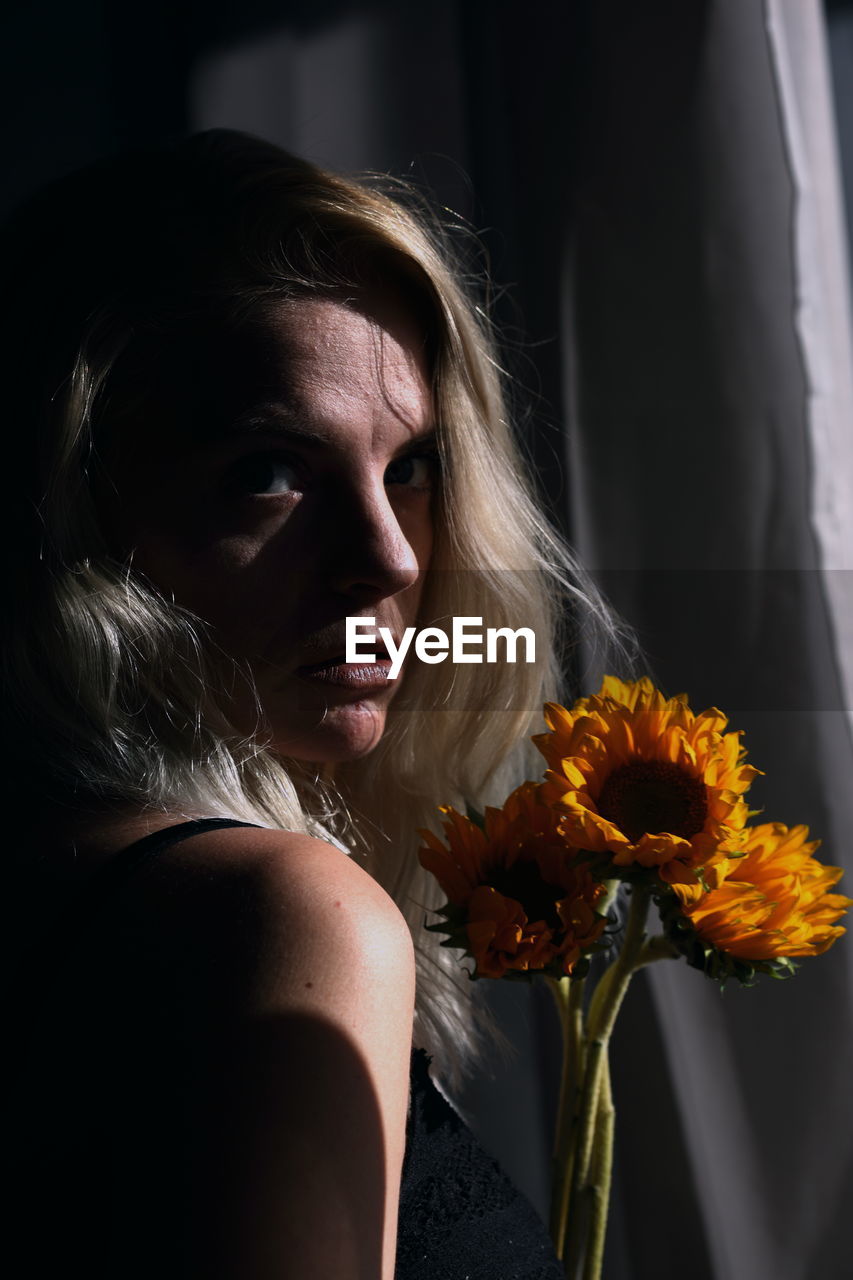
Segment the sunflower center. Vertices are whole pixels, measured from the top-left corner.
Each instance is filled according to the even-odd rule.
[[[543,920],[552,928],[561,927],[555,904],[566,896],[566,889],[543,881],[538,865],[535,861],[518,859],[511,868],[497,868],[489,874],[488,883],[503,895],[521,903],[529,922]]]
[[[700,780],[692,777],[676,764],[663,761],[636,761],[616,768],[605,781],[598,800],[599,813],[617,826],[634,843],[644,834],[668,833],[688,840],[703,829],[707,816],[706,788]]]

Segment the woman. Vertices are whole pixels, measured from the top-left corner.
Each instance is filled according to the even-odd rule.
[[[416,863],[417,827],[432,822],[437,802],[498,800],[525,773],[525,738],[557,684],[554,637],[567,597],[607,625],[530,496],[510,437],[488,336],[437,235],[390,195],[339,179],[245,135],[216,131],[76,173],[38,196],[7,228],[4,259],[4,369],[12,490],[6,504],[5,702],[15,756],[7,804],[33,815],[12,859],[15,1065],[12,1134],[19,1244],[35,1277],[79,1266],[93,1276],[346,1277],[410,1277],[559,1275],[542,1226],[434,1091],[415,1042],[451,1082],[477,1050],[471,984],[423,925],[441,896]],[[537,633],[536,665],[428,665],[410,660],[396,681],[382,652],[374,665],[344,662],[345,618],[373,618],[392,634],[460,615]]]

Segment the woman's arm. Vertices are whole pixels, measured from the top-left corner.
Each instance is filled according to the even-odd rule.
[[[400,1173],[404,1153],[414,993],[414,955],[408,928],[393,902],[365,872],[333,846],[311,838],[268,830],[234,829],[201,835],[169,852],[136,887],[132,911],[155,926],[157,943],[174,967],[178,1004],[193,1027],[198,1077],[186,1102],[192,1116],[188,1174],[195,1202],[189,1211],[189,1275],[221,1280],[393,1280]]]

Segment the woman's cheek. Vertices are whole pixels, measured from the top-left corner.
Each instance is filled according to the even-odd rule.
[[[429,567],[434,539],[434,515],[435,499],[432,491],[414,490],[410,492],[403,490],[402,494],[396,497],[393,504],[396,517],[402,533],[415,556],[419,567],[424,571]]]

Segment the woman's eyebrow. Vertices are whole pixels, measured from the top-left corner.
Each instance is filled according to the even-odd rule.
[[[328,446],[334,444],[334,431],[326,424],[311,415],[310,411],[281,402],[256,404],[234,416],[222,417],[202,432],[209,441],[218,442],[236,438],[262,435],[267,436],[277,436],[312,447]]]
[[[281,402],[253,406],[235,417],[216,425],[211,434],[214,441],[219,441],[253,435],[277,436],[311,447],[335,446],[339,441],[333,427],[304,408],[300,408]],[[401,443],[398,451],[402,453],[414,448],[436,445],[438,432],[435,425],[429,424]]]
[[[398,450],[398,454],[405,454],[419,449],[430,448],[438,448],[438,428],[431,425],[416,433],[412,433],[409,439],[401,443]]]

